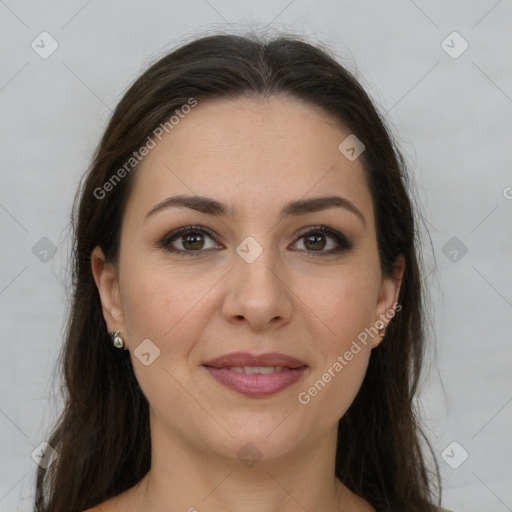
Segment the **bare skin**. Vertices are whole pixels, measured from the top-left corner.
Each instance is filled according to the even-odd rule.
[[[265,101],[245,99],[200,103],[144,158],[123,218],[119,265],[107,262],[98,246],[90,257],[108,331],[120,331],[130,352],[136,377],[150,405],[152,467],[139,484],[87,512],[166,512],[171,511],[224,512],[375,511],[365,500],[353,494],[334,474],[337,425],[361,386],[372,350],[383,340],[377,335],[370,338],[339,372],[333,373],[333,364],[350,349],[359,334],[388,316],[395,309],[400,285],[380,271],[373,206],[360,158],[350,162],[337,148],[348,135],[326,115],[298,101],[280,97]],[[301,359],[309,367],[300,381],[268,397],[249,397],[221,385],[204,369],[203,362],[235,350],[254,353],[279,352]],[[217,216],[187,208],[168,207],[146,216],[159,203],[173,195],[203,195],[237,208],[233,216]],[[334,207],[280,219],[280,210],[290,201],[337,195],[349,201],[356,208]],[[252,237],[264,251],[249,264],[235,250],[248,237]],[[150,365],[144,365],[133,352],[147,338],[161,351]],[[167,248],[158,244],[165,235],[182,226],[206,227],[211,233],[180,234],[168,242]],[[242,463],[237,452],[248,443],[257,448],[260,458],[251,468]],[[344,235],[353,246],[328,255],[339,243],[331,234],[314,231],[322,224]],[[331,368],[331,379],[306,403],[297,399]],[[398,280],[404,274],[402,260],[397,266]]]

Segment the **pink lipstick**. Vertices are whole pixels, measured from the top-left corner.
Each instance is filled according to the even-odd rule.
[[[307,364],[299,359],[279,353],[269,353],[258,355],[240,352],[223,355],[202,364],[215,380],[234,391],[253,397],[264,397],[272,395],[288,387],[298,381],[308,370]]]

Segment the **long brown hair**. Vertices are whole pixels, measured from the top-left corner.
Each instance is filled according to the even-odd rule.
[[[101,247],[107,259],[115,262],[118,256],[121,220],[137,167],[136,163],[106,193],[98,192],[123,167],[153,134],[154,130],[188,102],[212,99],[284,95],[301,100],[341,124],[364,143],[363,162],[374,206],[379,257],[383,272],[394,277],[394,263],[399,254],[406,260],[398,302],[403,307],[388,326],[385,342],[373,350],[365,378],[353,404],[339,422],[335,475],[379,511],[422,512],[436,510],[440,503],[439,466],[431,471],[421,447],[423,443],[433,452],[421,429],[414,400],[418,385],[425,346],[425,295],[421,281],[417,214],[410,195],[405,161],[381,117],[359,82],[322,47],[311,45],[300,37],[279,36],[266,40],[262,36],[217,34],[190,41],[157,61],[134,82],[117,105],[75,199],[72,215],[73,238],[73,295],[61,359],[64,381],[64,409],[48,441],[60,455],[48,469],[38,468],[35,503],[35,512],[80,512],[132,487],[144,477],[151,467],[151,444],[149,424],[149,405],[137,382],[128,353],[113,348],[102,313],[100,298],[92,275],[90,256],[96,245]]]

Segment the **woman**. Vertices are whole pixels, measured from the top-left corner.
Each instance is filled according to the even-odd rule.
[[[421,449],[421,433],[413,404],[425,346],[423,296],[416,243],[417,221],[407,192],[404,162],[368,96],[355,79],[326,52],[296,38],[283,37],[266,42],[254,37],[215,35],[192,41],[154,63],[127,91],[114,112],[75,202],[74,296],[63,355],[67,405],[49,442],[59,455],[47,470],[39,469],[35,510],[39,512],[192,511],[438,511],[439,470],[433,482]]]

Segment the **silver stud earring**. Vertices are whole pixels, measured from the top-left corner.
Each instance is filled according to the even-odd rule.
[[[119,331],[115,331],[111,333],[110,334],[111,338],[115,347],[121,349],[126,349],[124,340],[121,335]]]
[[[386,326],[382,325],[379,328],[379,333],[382,339],[386,334]]]

